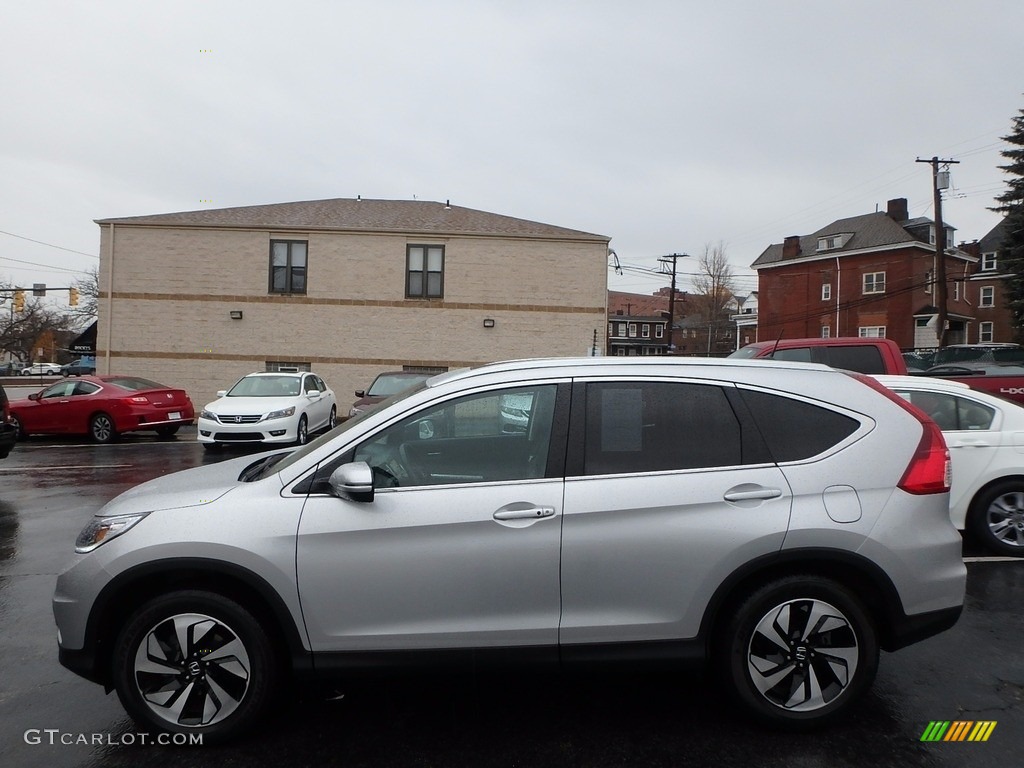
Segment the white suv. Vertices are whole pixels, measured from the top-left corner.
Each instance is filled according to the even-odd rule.
[[[54,600],[62,664],[92,680],[115,688],[128,712],[146,729],[201,733],[209,743],[252,725],[284,687],[285,677],[304,678],[442,659],[556,661],[564,665],[644,659],[711,662],[740,702],[759,718],[788,728],[815,725],[839,716],[872,684],[881,649],[894,650],[953,626],[961,611],[966,577],[959,537],[948,516],[949,458],[941,433],[931,419],[871,379],[821,366],[765,361],[589,359],[506,362],[437,376],[296,450],[233,460],[155,479],[112,500],[80,534],[75,563],[59,577]]]

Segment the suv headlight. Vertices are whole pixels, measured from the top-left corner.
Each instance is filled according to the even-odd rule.
[[[78,536],[75,543],[75,551],[80,554],[91,552],[102,544],[124,533],[149,514],[149,512],[102,518],[95,518],[84,527]]]
[[[269,413],[264,417],[263,421],[280,418],[289,417],[294,415],[296,408],[294,406]]]

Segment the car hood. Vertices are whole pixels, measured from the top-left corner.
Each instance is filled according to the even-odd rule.
[[[242,471],[268,454],[257,454],[181,471],[150,480],[126,491],[113,499],[97,513],[98,518],[120,515],[199,506],[211,503],[237,487],[241,482],[238,478]]]
[[[204,409],[218,415],[248,415],[263,414],[278,410],[282,410],[294,406],[298,407],[300,402],[305,399],[300,396],[286,396],[282,397],[224,397],[207,404]]]

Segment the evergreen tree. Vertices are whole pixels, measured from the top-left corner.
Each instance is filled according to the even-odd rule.
[[[1024,109],[1013,119],[1013,131],[1002,139],[1012,145],[1000,153],[1009,162],[998,167],[1010,176],[1007,182],[1007,189],[995,199],[1000,204],[990,209],[1005,214],[1004,233],[998,260],[1001,269],[1010,275],[1005,284],[1005,296],[1018,337],[1024,337]]]

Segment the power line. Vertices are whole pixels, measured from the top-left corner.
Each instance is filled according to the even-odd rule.
[[[1,230],[0,233],[23,240],[43,245],[76,254],[87,256],[91,258],[99,259],[99,256],[60,246],[13,233]]]
[[[43,268],[47,270],[52,270],[72,273],[75,274],[83,274],[85,270],[80,270],[35,262],[18,259],[15,259],[11,257],[0,256],[0,260],[13,262],[30,265]]]

